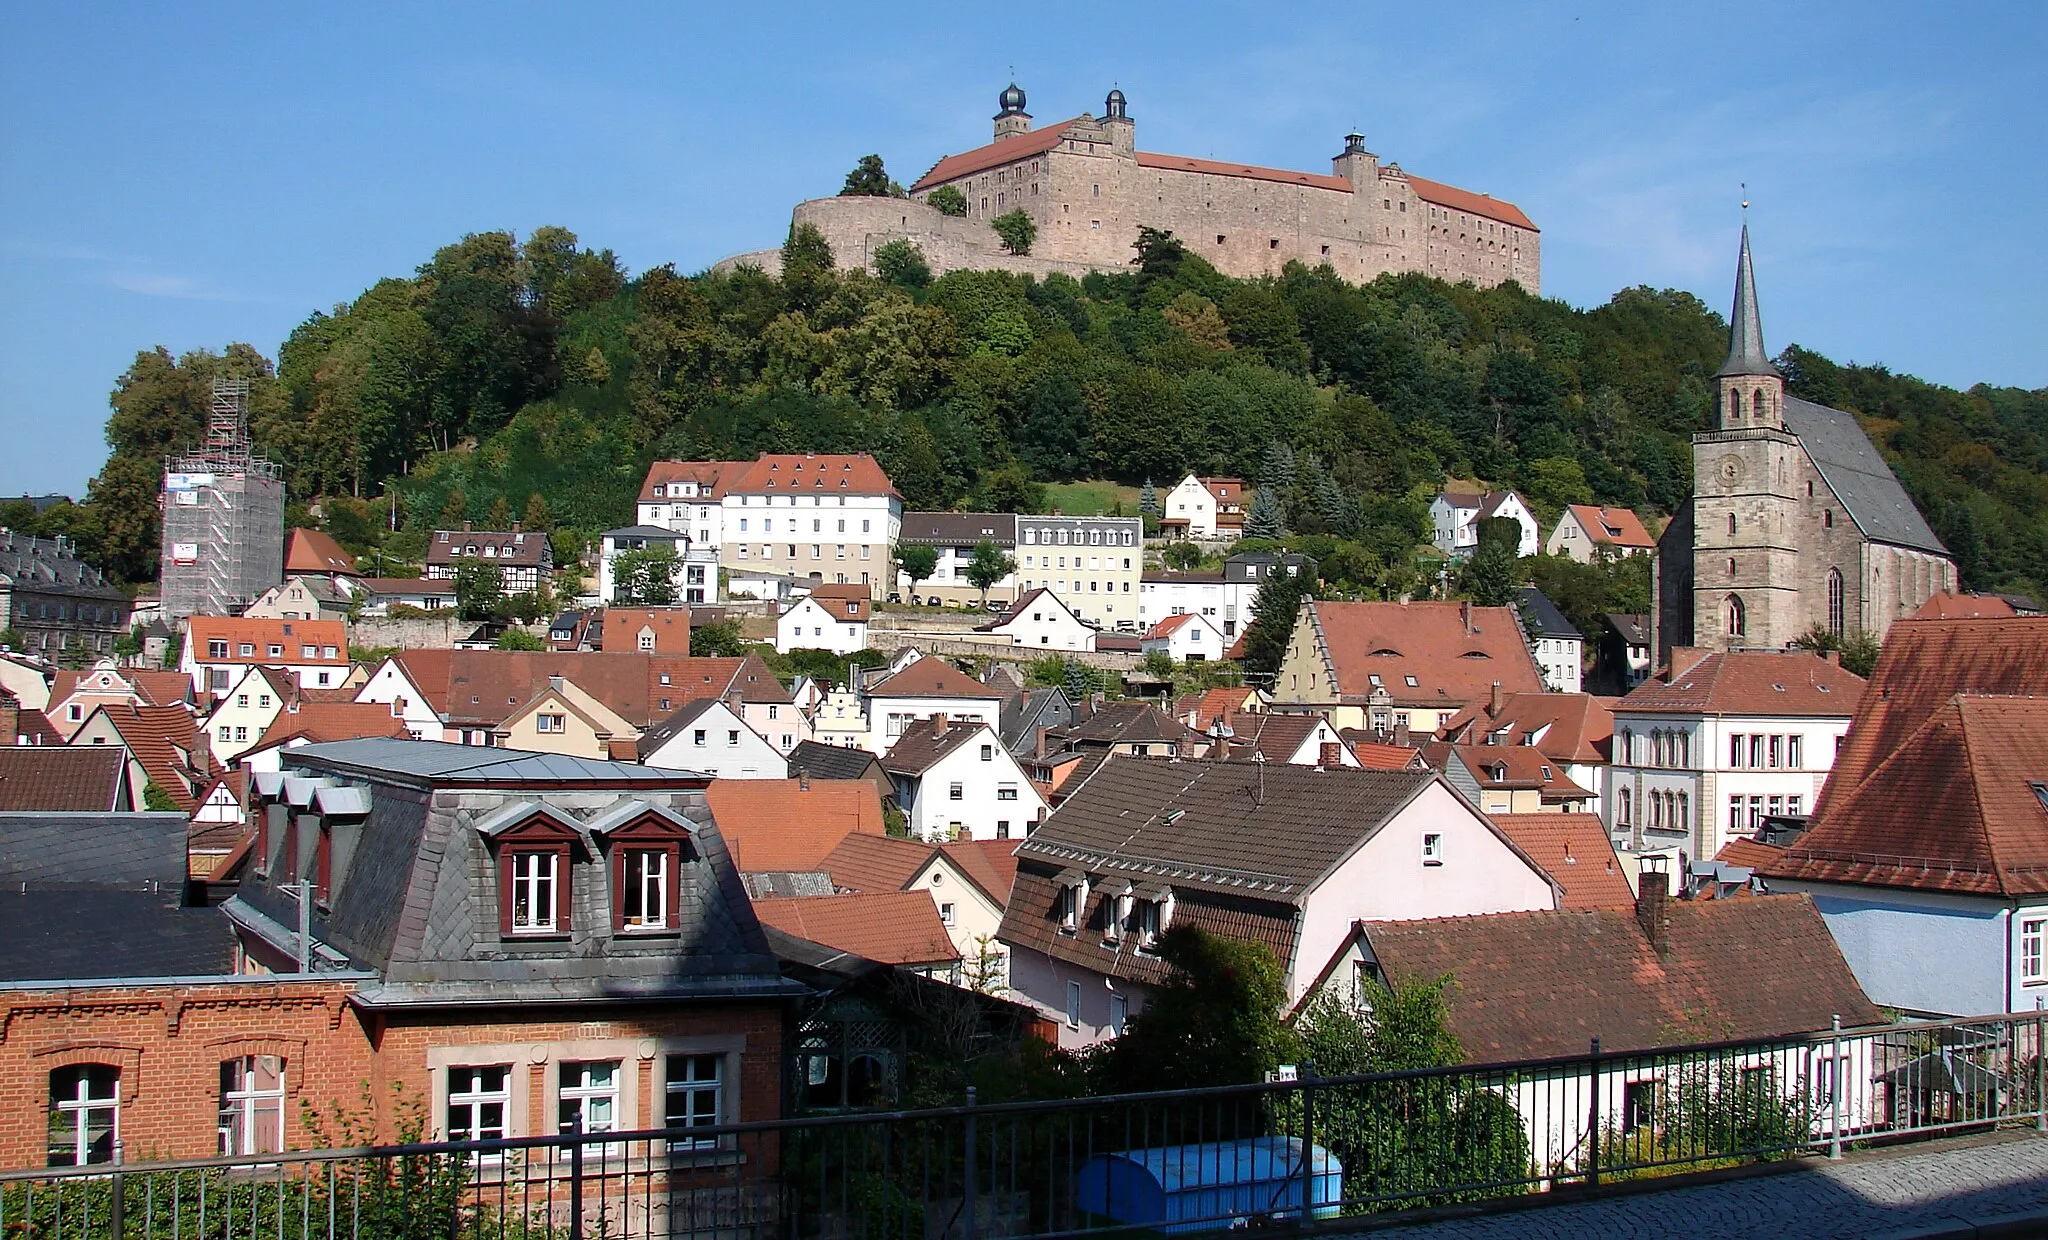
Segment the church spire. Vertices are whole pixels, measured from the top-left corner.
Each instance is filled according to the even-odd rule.
[[[1746,375],[1779,376],[1780,372],[1771,363],[1765,350],[1754,283],[1748,230],[1745,222],[1742,228],[1734,302],[1730,320],[1730,352],[1716,377]]]

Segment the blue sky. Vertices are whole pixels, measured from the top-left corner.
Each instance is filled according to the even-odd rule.
[[[1543,230],[1545,294],[1589,306],[1632,284],[1685,287],[1723,308],[1730,294],[1741,182],[1748,183],[1766,338],[1952,383],[2048,384],[2048,263],[2039,237],[2048,193],[2048,4],[1231,4],[1187,2],[1055,8],[1014,5],[269,5],[10,4],[0,8],[0,466],[0,494],[82,489],[103,458],[107,392],[138,349],[255,344],[270,356],[293,325],[472,230],[563,224],[639,271],[667,261],[694,271],[727,254],[779,243],[794,201],[831,193],[859,155],[878,150],[906,184],[943,154],[987,141],[996,94],[1014,71],[1041,122],[1095,110],[1112,83],[1126,91],[1142,149],[1324,171],[1349,127],[1411,172],[1518,202]]]

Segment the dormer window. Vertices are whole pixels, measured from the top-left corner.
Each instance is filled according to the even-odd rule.
[[[1060,885],[1055,907],[1055,915],[1059,925],[1059,933],[1070,936],[1077,934],[1081,915],[1085,908],[1088,896],[1088,881],[1086,875],[1076,871],[1067,871],[1062,873],[1059,880]]]
[[[506,930],[513,934],[551,934],[567,926],[566,850],[520,849],[507,849],[508,902]]]

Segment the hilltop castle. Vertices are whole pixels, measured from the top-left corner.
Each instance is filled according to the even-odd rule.
[[[1863,632],[1881,640],[1892,621],[1916,611],[1933,594],[1958,588],[1954,562],[1852,414],[1793,397],[1765,352],[1746,224],[1742,230],[1728,356],[1716,376],[1718,427],[1693,436],[1695,495],[1675,516],[1660,540],[1657,578],[1660,664],[1674,645],[1724,650],[1781,647],[1819,627],[1837,634]]]
[[[1100,119],[1087,114],[1033,129],[1024,92],[1013,84],[1001,93],[991,144],[943,158],[910,188],[910,199],[834,198],[808,201],[795,208],[793,224],[812,224],[826,237],[840,266],[870,265],[875,249],[899,238],[919,244],[935,274],[958,267],[1007,269],[1037,273],[1128,269],[1140,226],[1170,230],[1189,249],[1232,277],[1276,276],[1287,261],[1330,265],[1345,279],[1365,283],[1384,273],[1418,272],[1487,287],[1514,280],[1533,293],[1540,292],[1540,233],[1526,215],[1511,203],[1411,175],[1367,150],[1361,134],[1349,134],[1328,175],[1140,151],[1123,92],[1111,90]],[[988,222],[1018,208],[1035,220],[1039,232],[1028,257],[1003,252]],[[933,191],[951,185],[967,200],[965,217],[944,216],[928,205]],[[780,255],[763,251],[727,260],[775,269]]]

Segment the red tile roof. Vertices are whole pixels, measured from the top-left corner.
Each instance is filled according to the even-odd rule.
[[[1626,508],[1575,504],[1568,508],[1595,545],[1608,545],[1629,549],[1653,549],[1655,544],[1636,513]]]
[[[1212,724],[1219,720],[1234,729],[1238,726],[1238,719],[1245,714],[1257,713],[1258,698],[1255,689],[1241,688],[1213,688],[1185,695],[1175,701],[1173,716],[1197,731],[1206,732]]]
[[[2048,698],[1958,695],[1943,705],[1869,773],[1859,786],[1836,796],[1782,857],[1763,868],[1765,877],[2011,897],[2048,895],[2048,735]]]
[[[873,893],[903,890],[938,858],[938,849],[935,844],[913,839],[871,834],[849,833],[825,856],[819,868],[830,876],[835,886],[851,891]]]
[[[876,459],[868,454],[762,454],[756,461],[750,462],[733,475],[720,477],[726,494],[787,494],[793,492],[811,494],[897,494],[895,487]]]
[[[1538,789],[1543,800],[1588,800],[1593,792],[1578,785],[1567,776],[1562,765],[1529,745],[1452,745],[1434,741],[1422,749],[1426,758],[1432,766],[1445,766],[1451,754],[1455,754],[1483,788]]]
[[[751,872],[818,871],[826,858],[849,834],[885,835],[878,788],[869,780],[716,779],[705,792],[713,816],[739,870]]]
[[[1631,712],[1814,717],[1848,717],[1854,714],[1866,687],[1863,679],[1811,651],[1743,651],[1708,654],[1687,666],[1685,650],[1673,652],[1673,666],[1685,669],[1674,676],[1668,668],[1643,682],[1613,707],[1616,713]]]
[[[1610,909],[1633,910],[1635,898],[1615,852],[1607,830],[1597,815],[1584,813],[1489,814],[1492,821],[1525,852],[1534,858],[1562,888],[1564,909]]]
[[[1827,1029],[1836,1014],[1849,1026],[1881,1023],[1882,1016],[1860,988],[1815,907],[1803,894],[1710,901],[1668,900],[1668,951],[1654,951],[1632,909],[1519,912],[1405,922],[1367,922],[1363,929],[1383,969],[1396,981],[1451,977],[1447,1021],[1470,1063],[1586,1053],[1594,1036],[1606,1051],[1632,1051],[1691,1042],[1761,1038]]]
[[[954,668],[942,659],[932,656],[924,656],[869,688],[869,697],[932,697],[1001,700],[1001,690],[984,685]]]
[[[1536,225],[1514,204],[1408,174],[1406,179],[1419,198],[1437,205],[1482,216],[1537,232]]]
[[[1163,618],[1143,635],[1146,640],[1165,638],[1182,628],[1197,621],[1199,617],[1193,613],[1184,613]]]
[[[719,485],[726,476],[744,469],[747,463],[735,461],[684,461],[662,460],[652,462],[639,495],[639,501],[645,503],[666,501],[672,497],[656,490],[673,482],[695,482],[698,486],[698,495],[683,498],[688,502],[715,501],[723,497]]]
[[[1616,699],[1581,693],[1504,693],[1500,710],[1494,712],[1489,701],[1468,706],[1440,729],[1441,736],[1454,742],[1483,743],[1502,733],[1500,744],[1523,745],[1531,735],[1537,737],[1533,747],[1555,761],[1577,763],[1606,763],[1614,729],[1612,707]]]
[[[1858,786],[1869,773],[1958,692],[1998,695],[2036,694],[2048,691],[2048,616],[1993,619],[1906,620],[1889,628],[1881,653],[1813,811],[1812,826],[1824,825],[1834,797]]]
[[[910,192],[916,192],[1049,151],[1059,143],[1067,129],[1084,118],[1076,117],[943,158],[912,186]]]
[[[66,747],[59,743],[55,745],[0,745],[0,812],[86,812],[103,813],[130,810],[130,794],[125,785],[126,758],[119,747],[98,746]]]
[[[552,676],[564,677],[639,728],[651,727],[692,702],[739,692],[744,701],[790,702],[787,692],[759,657],[705,658],[631,652],[597,652],[416,649],[393,656],[430,706],[453,726],[497,725],[534,697]]]
[[[346,625],[340,620],[293,620],[203,616],[195,615],[188,619],[188,642],[197,662],[212,664],[265,664],[347,666],[349,659]],[[227,656],[214,656],[207,647],[212,640],[225,640],[228,644]],[[274,657],[267,652],[270,645],[280,646],[282,653]],[[251,645],[253,653],[244,656],[240,651],[243,644]],[[312,656],[303,653],[306,646],[314,647]]]
[[[1262,180],[1351,193],[1353,186],[1345,178],[1328,174],[1318,174],[1206,159],[1142,152],[1136,152],[1136,161],[1140,167]]]
[[[390,705],[382,703],[361,703],[304,698],[295,707],[281,710],[259,739],[258,746],[270,746],[299,736],[313,743],[369,737],[405,738],[410,735],[402,720],[394,716]]]
[[[992,898],[998,906],[1006,906],[1018,872],[1015,852],[1020,842],[1011,840],[961,840],[940,845],[940,850]]]
[[[794,898],[756,899],[753,906],[760,922],[783,932],[878,962],[895,965],[918,965],[957,962],[959,955],[939,917],[935,902],[923,891]]]
[[[1922,606],[1908,618],[1913,620],[1942,619],[2000,618],[2016,616],[2016,611],[2010,602],[1997,596],[1938,593],[1931,596]]]
[[[302,528],[295,528],[290,531],[284,563],[284,574],[305,573],[354,576],[360,575],[355,558],[326,532]]]
[[[1427,763],[1420,751],[1411,747],[1377,743],[1369,740],[1354,739],[1349,742],[1354,755],[1364,769],[1387,770],[1413,770],[1426,769]]]
[[[1511,607],[1476,607],[1461,602],[1316,602],[1310,604],[1334,668],[1338,688],[1344,699],[1363,702],[1374,688],[1371,677],[1377,675],[1396,706],[1452,708],[1487,699],[1496,680],[1506,692],[1541,693],[1544,684]],[[1418,683],[1412,687],[1405,682],[1411,675]]]
[[[631,607],[613,606],[604,610],[600,650],[611,652],[638,652],[640,631],[644,626],[653,630],[653,653],[688,655],[692,622],[688,606],[668,607]]]
[[[198,807],[197,794],[210,779],[209,753],[194,716],[182,706],[132,706],[124,703],[99,706],[97,713],[104,713],[149,779],[173,801],[181,811],[190,814]]]
[[[1787,849],[1743,837],[1736,837],[1729,840],[1713,858],[1717,862],[1759,869],[1780,859],[1785,855]]]

